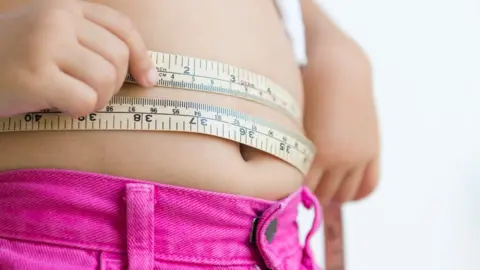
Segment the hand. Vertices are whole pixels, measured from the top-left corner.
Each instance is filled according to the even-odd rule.
[[[335,51],[319,49],[315,57],[309,59],[311,66],[304,70],[303,75],[305,88],[309,95],[305,102],[306,109],[304,122],[308,137],[312,140],[317,148],[317,154],[306,182],[314,189],[321,203],[326,206],[330,201],[341,203],[365,197],[373,191],[378,181],[379,143],[377,120],[370,82],[370,69],[365,57],[354,47],[337,44]]]
[[[317,153],[316,158],[307,177],[307,185],[313,189],[322,204],[326,206],[331,202],[341,203],[363,198],[371,193],[378,183],[379,165],[379,140],[376,111],[373,98],[371,69],[367,58],[359,46],[345,35],[322,13],[315,13],[315,27],[309,28],[308,49],[308,56],[309,62],[303,71],[303,78],[305,89],[305,116],[304,123],[307,135],[317,147]]]
[[[142,86],[153,86],[157,78],[157,73],[154,68],[142,39],[128,18],[124,15],[103,5],[77,0],[38,0],[27,6],[13,12],[0,15],[0,58],[2,62],[0,68],[0,117],[44,109],[54,108],[74,116],[82,116],[104,107],[123,84],[128,70]]]

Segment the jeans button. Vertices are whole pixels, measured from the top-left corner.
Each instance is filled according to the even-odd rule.
[[[271,243],[273,240],[277,231],[278,223],[278,219],[276,218],[272,220],[268,225],[265,232],[265,236],[268,243]]]

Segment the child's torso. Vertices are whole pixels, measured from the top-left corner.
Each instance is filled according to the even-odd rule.
[[[273,199],[281,198],[295,190],[301,185],[303,178],[301,173],[292,166],[268,154],[247,147],[244,152],[248,162],[242,157],[238,143],[204,135],[176,132],[86,132],[50,132],[0,133],[0,170],[39,167],[72,169],[116,175],[202,189]],[[303,93],[300,74],[293,55],[292,49],[273,1],[243,0],[230,1],[218,0],[189,0],[159,1],[155,0],[131,1],[108,0],[99,1],[130,16],[145,40],[149,50],[205,58],[244,68],[267,77],[290,92],[303,109]],[[269,120],[296,132],[303,132],[288,117],[274,110],[252,102],[227,96],[165,88],[142,89],[134,85],[125,85],[118,94],[124,96],[155,96],[206,103],[238,110]],[[0,2],[0,12],[7,11],[21,2],[12,0]]]

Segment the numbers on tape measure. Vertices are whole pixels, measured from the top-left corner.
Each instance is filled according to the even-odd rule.
[[[299,124],[301,117],[301,110],[293,96],[287,91],[265,77],[258,75],[246,70],[219,62],[202,59],[158,52],[150,52],[151,57],[157,67],[157,71],[159,75],[159,80],[157,86],[207,92],[232,96],[250,100],[273,108],[285,114]],[[129,73],[124,81],[131,83],[137,83]]]
[[[203,133],[235,141],[264,151],[285,160],[306,174],[315,153],[315,147],[304,136],[287,131],[267,121],[232,110],[200,103],[154,98],[122,97],[116,96],[110,101],[109,105],[97,112],[74,119],[55,111],[45,110],[8,118],[0,120],[0,132],[21,131],[88,130],[124,130],[177,131]],[[301,111],[296,101],[290,93],[264,77],[242,69],[218,62],[196,58],[150,51],[151,58],[155,62],[159,76],[158,86],[202,91],[227,95],[251,100],[271,107],[291,117],[297,124],[301,122]],[[136,83],[132,75],[127,75],[125,82]]]
[[[290,132],[264,120],[229,109],[200,103],[165,99],[128,97],[114,97],[108,106],[96,112],[77,118],[73,118],[55,111],[46,110],[3,119],[0,119],[0,132],[17,131],[103,130],[127,130],[191,132],[211,135],[235,141],[262,150],[288,162],[297,168],[303,173],[307,171],[312,161],[315,151],[313,144],[301,135]]]
[[[42,117],[42,115],[38,114],[25,114],[24,119],[26,123],[27,121],[27,123],[32,121],[39,122]]]

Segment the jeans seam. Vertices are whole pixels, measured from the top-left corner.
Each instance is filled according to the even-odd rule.
[[[205,261],[209,263],[219,264],[223,264],[232,262],[240,264],[251,264],[256,262],[246,259],[214,259],[197,256],[168,255],[155,254],[154,258],[162,261],[171,260],[177,262],[192,262],[190,261],[198,262]],[[96,251],[105,252],[110,252],[120,254],[126,254],[126,252],[118,249],[106,249],[99,247],[89,247],[70,244],[60,243],[53,241],[42,240],[34,239],[21,239],[14,237],[4,236],[0,235],[0,239],[20,241],[38,243],[48,245],[54,245],[66,247],[74,249],[79,249]]]
[[[21,235],[28,239],[18,238],[18,234],[16,232],[7,230],[2,230],[2,232],[7,232],[14,233],[11,235],[0,234],[0,239],[12,240],[17,241],[24,242],[39,243],[47,245],[53,245],[87,250],[99,251],[118,252],[120,253],[121,251],[115,248],[109,249],[105,249],[105,248],[93,245],[77,245],[66,239],[58,238],[52,241],[53,237],[49,237],[48,236],[49,240],[45,240],[45,238],[41,236],[40,237],[36,235],[31,235],[23,233]],[[86,243],[78,240],[74,240],[78,243],[82,244],[86,244]]]
[[[218,194],[222,195],[222,199],[240,204],[248,204],[250,207],[253,203],[257,206],[265,206],[269,207],[275,203],[276,202],[260,201],[256,201],[247,199],[249,198],[244,198],[230,197],[222,193],[215,193],[217,196]],[[167,189],[166,191],[170,193],[174,193],[178,194],[187,195],[190,197],[202,198],[210,198],[210,194],[193,193],[189,193],[189,192],[181,190]],[[157,194],[154,195],[157,196]]]
[[[227,265],[232,263],[239,264],[256,264],[257,262],[252,260],[244,259],[212,259],[203,257],[195,256],[170,255],[159,255],[157,254],[154,256],[155,260],[165,261],[169,261],[183,263],[200,263],[198,264],[204,263],[222,265]]]

